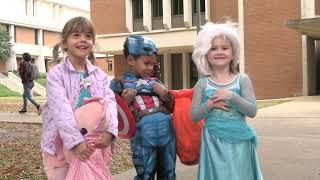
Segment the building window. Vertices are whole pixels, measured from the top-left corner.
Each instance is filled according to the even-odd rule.
[[[182,63],[182,54],[180,53],[178,54],[171,54],[171,72],[174,72],[171,77],[172,79],[172,89],[176,90],[184,88],[183,87],[183,80]]]
[[[163,83],[164,81],[164,56],[162,55],[158,55],[158,61],[157,59],[158,68],[161,68],[159,69],[158,70],[159,73],[158,76],[160,75],[160,77],[158,77]]]
[[[13,26],[14,35],[13,39],[14,37],[14,43],[16,43],[16,39],[18,38],[16,38],[17,32],[16,28],[17,27]]]
[[[190,64],[190,88],[194,87],[194,86],[198,80],[198,73],[197,68],[192,59],[192,53],[189,54]]]
[[[162,17],[163,15],[163,11],[162,0],[152,0],[152,17]]]
[[[112,71],[112,60],[110,59],[108,59],[107,62],[108,71]]]
[[[35,16],[35,0],[33,0],[32,3],[32,15]]]
[[[35,34],[35,44],[38,45],[39,45],[39,41],[37,40],[39,40],[38,33],[39,30],[36,29],[34,30]]]
[[[143,17],[143,0],[133,0],[133,18],[136,19],[142,19]]]
[[[172,3],[172,14],[175,15],[179,15],[183,14],[183,0],[173,0]]]
[[[200,12],[205,12],[205,0],[200,0]],[[197,1],[198,0],[193,0],[193,13],[197,13],[197,3],[196,5]]]

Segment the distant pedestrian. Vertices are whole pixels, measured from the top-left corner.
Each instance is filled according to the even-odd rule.
[[[26,113],[27,111],[27,102],[28,100],[36,107],[38,115],[40,115],[42,110],[40,104],[35,101],[32,97],[32,95],[31,93],[34,86],[34,81],[26,77],[26,68],[28,63],[33,63],[32,60],[31,56],[28,52],[22,54],[22,61],[19,66],[19,74],[21,78],[24,90],[23,95],[23,106],[19,113]]]
[[[245,73],[240,73],[236,70],[239,60],[240,45],[238,36],[236,30],[230,23],[222,24],[214,24],[210,22],[204,25],[203,29],[199,32],[192,57],[198,69],[205,77],[199,80],[194,88],[191,116],[193,121],[198,121],[203,118],[205,119],[205,125],[203,129],[202,136],[200,158],[198,176],[198,180],[263,180],[256,151],[257,136],[255,132],[246,122],[246,117],[255,117],[257,110],[256,100],[253,87],[250,78]]]

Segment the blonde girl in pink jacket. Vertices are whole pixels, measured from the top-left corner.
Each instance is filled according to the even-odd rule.
[[[118,124],[115,98],[113,93],[109,88],[109,82],[105,73],[99,68],[91,64],[87,57],[92,51],[93,46],[95,42],[95,30],[91,22],[87,19],[83,17],[76,17],[69,20],[65,25],[61,33],[59,46],[67,55],[63,62],[56,65],[47,73],[47,101],[44,107],[43,117],[42,138],[41,145],[44,165],[44,169],[49,179],[65,179],[69,169],[69,163],[66,159],[64,152],[71,152],[83,162],[87,161],[96,149],[100,149],[109,148],[111,144],[117,136],[118,132]],[[105,129],[101,133],[101,137],[93,143],[88,143],[81,132],[74,115],[75,110],[83,105],[84,99],[93,97],[100,97],[105,103],[105,107],[108,111],[107,115],[108,123]],[[109,177],[104,179],[111,179],[111,174],[107,168],[107,173]]]

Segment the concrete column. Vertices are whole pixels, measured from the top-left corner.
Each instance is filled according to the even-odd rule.
[[[210,14],[210,0],[205,0],[205,18],[206,22],[207,22],[211,21]]]
[[[38,35],[38,45],[40,49],[39,53],[40,51],[40,53],[36,60],[35,64],[38,66],[40,72],[46,72],[45,67],[44,53],[43,50],[44,52],[43,39],[43,31],[44,30],[40,29],[37,31]]]
[[[34,7],[33,12],[34,10],[33,14],[34,12],[34,17],[38,17],[37,18],[40,16],[38,10],[40,7],[39,3],[41,2],[38,0],[34,0],[33,3],[34,3]]]
[[[316,65],[315,52],[315,46],[314,41],[311,37],[304,35],[302,35],[302,62],[303,82],[303,95],[305,96],[312,95],[316,94],[316,68],[315,63]]]
[[[144,30],[147,31],[151,31],[152,29],[152,14],[151,1],[149,0],[143,0],[143,22]]]
[[[301,0],[301,18],[314,18],[315,16],[315,0]]]
[[[12,46],[12,51],[10,59],[10,64],[9,62],[10,66],[9,64],[10,67],[6,68],[9,70],[14,71],[12,70],[17,70],[17,66],[16,55],[14,51],[14,49]],[[9,25],[9,34],[11,38],[10,41],[10,42],[13,46],[15,44],[14,40],[15,34],[14,28],[16,27],[13,25]]]
[[[244,30],[244,7],[243,9],[244,4],[244,0],[238,0],[238,19],[239,17],[238,29],[240,44],[240,52],[239,69],[240,73],[244,73],[245,71],[245,56],[244,39],[244,35],[245,37]]]
[[[171,65],[171,54],[170,54],[166,52],[164,54],[164,80],[165,86],[169,89],[173,88],[172,87],[172,80],[171,76],[172,78]]]
[[[133,30],[133,23],[132,8],[132,0],[127,0],[125,1],[126,15],[126,27],[128,32],[132,32]]]
[[[60,7],[59,4],[53,4],[53,18],[54,24],[57,24],[59,21],[59,19],[60,15],[59,17],[60,12],[58,11],[60,11]]]
[[[192,27],[192,1],[190,0],[183,0],[184,17],[184,23],[185,27]]]
[[[163,0],[163,20],[164,28],[167,30],[171,29],[171,0]]]
[[[190,88],[190,58],[189,53],[184,52],[183,54],[182,52],[182,69],[183,83],[183,87],[184,89],[189,88]]]
[[[26,3],[26,9],[27,7],[26,11],[26,15],[29,17],[33,17],[33,10],[34,12],[33,5],[33,0],[27,0]]]

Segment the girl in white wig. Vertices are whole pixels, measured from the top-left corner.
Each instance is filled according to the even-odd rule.
[[[257,136],[255,131],[246,122],[246,117],[254,117],[257,111],[256,100],[251,80],[246,74],[238,73],[237,67],[239,60],[239,39],[234,25],[229,23],[223,24],[215,24],[210,22],[204,25],[203,29],[199,32],[192,57],[200,73],[206,76],[199,80],[194,88],[194,93],[192,103],[191,117],[193,121],[198,121],[204,118],[205,122],[202,134],[200,158],[198,176],[198,180],[224,180],[228,179],[237,180],[263,180],[256,151],[257,141]]]

